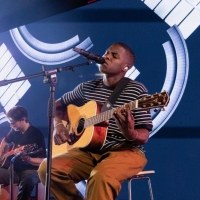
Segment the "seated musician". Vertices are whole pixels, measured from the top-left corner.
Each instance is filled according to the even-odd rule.
[[[83,120],[84,116],[89,116],[89,113],[95,112],[99,108],[92,101],[97,103],[104,104],[107,100],[120,80],[124,77],[126,73],[133,65],[135,57],[133,51],[125,43],[117,42],[110,46],[107,50],[104,56],[105,62],[99,66],[100,72],[102,72],[103,78],[97,79],[80,84],[72,91],[65,94],[59,99],[56,102],[55,131],[55,136],[57,144],[63,144],[68,143],[71,149],[52,158],[51,179],[50,190],[57,200],[81,200],[85,199],[90,200],[112,200],[116,199],[121,188],[121,182],[143,170],[147,162],[144,152],[143,144],[147,142],[149,137],[149,133],[152,129],[152,120],[150,114],[145,111],[140,109],[131,111],[130,107],[128,103],[146,96],[148,91],[143,84],[133,80],[128,82],[115,102],[112,106],[116,109],[113,116],[109,120],[109,126],[91,125],[87,127],[93,120],[89,121]],[[39,168],[38,173],[42,183],[45,184],[46,178],[46,169],[47,163],[45,158]],[[81,196],[75,185],[75,184],[83,180],[87,180],[85,197]],[[65,116],[68,123],[67,129],[63,123],[64,115],[67,113],[69,114]],[[94,134],[94,140],[89,138]],[[95,142],[96,132],[98,141]],[[102,142],[101,146],[97,142]],[[79,134],[82,137],[78,138]],[[89,143],[94,141],[94,144]],[[105,135],[105,141],[103,138]]]
[[[40,164],[45,157],[46,159],[46,151],[44,138],[42,133],[35,127],[31,125],[28,119],[28,115],[27,111],[24,107],[20,106],[15,106],[9,110],[6,114],[9,123],[11,128],[10,132],[2,139],[0,147],[0,184],[6,185],[10,185],[10,161],[12,157],[16,156],[13,167],[14,167],[14,174],[13,181],[19,185],[18,195],[17,196],[17,200],[28,200],[33,189],[36,184],[40,182],[37,171]]]

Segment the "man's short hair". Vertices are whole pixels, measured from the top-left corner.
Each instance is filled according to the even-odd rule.
[[[114,44],[120,45],[123,49],[124,48],[127,54],[129,60],[129,64],[130,66],[128,67],[132,67],[134,65],[135,59],[135,54],[131,48],[129,48],[131,47],[126,44],[122,42],[115,42]]]
[[[9,110],[6,114],[7,117],[12,119],[14,121],[19,121],[23,119],[24,117],[27,122],[28,118],[28,113],[26,109],[24,107],[20,106],[15,106]]]

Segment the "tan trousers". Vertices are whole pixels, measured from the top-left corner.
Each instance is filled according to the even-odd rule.
[[[82,180],[87,180],[87,186],[86,188],[85,199],[90,200],[112,200],[116,199],[118,195],[121,188],[121,183],[130,177],[142,171],[147,162],[147,160],[141,151],[135,148],[130,147],[125,149],[117,148],[106,152],[98,153],[92,153],[84,151],[77,149],[73,149],[66,153],[52,158],[52,164],[50,190],[57,200],[83,200],[76,188],[75,184]],[[40,166],[38,172],[42,183],[45,184],[46,170],[46,160],[44,160]]]

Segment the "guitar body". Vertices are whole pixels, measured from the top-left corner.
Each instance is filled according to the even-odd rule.
[[[74,133],[75,138],[73,139],[72,144],[70,144],[68,149],[75,148],[86,148],[90,150],[94,150],[94,151],[101,148],[104,143],[107,133],[107,126],[104,126],[104,123],[98,124],[94,126],[90,126],[86,128],[81,131],[79,131],[79,127],[81,119],[86,119],[95,116],[99,113],[100,113],[101,106],[94,101],[91,101],[81,107],[77,107],[73,105],[69,105],[68,108],[68,115],[71,123],[70,134]]]
[[[4,161],[2,162],[0,167],[2,168],[9,169],[10,165],[10,162],[13,156],[11,156],[2,160]]]
[[[0,160],[0,167],[2,168],[9,169],[10,166],[10,162],[13,156],[7,156],[9,157],[5,156]],[[3,151],[4,151],[4,155],[5,154],[8,152],[13,150],[14,149],[14,145],[13,144],[9,146],[8,145],[5,147]]]
[[[66,143],[64,143],[60,145],[55,145],[55,143],[53,140],[52,149],[52,156],[54,156],[61,153],[64,153],[71,149],[76,148],[83,148],[94,152],[101,149],[105,141],[107,133],[108,122],[107,121],[85,128],[81,125],[84,125],[84,120],[97,115],[100,111],[102,106],[98,104],[94,101],[91,101],[81,107],[78,107],[72,104],[68,106],[68,113],[70,124],[71,124],[70,129],[70,137],[72,141],[70,144]],[[65,120],[63,123],[66,124]]]

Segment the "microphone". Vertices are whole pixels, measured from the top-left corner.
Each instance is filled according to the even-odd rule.
[[[87,59],[95,61],[97,63],[101,64],[105,63],[105,59],[102,57],[98,55],[96,55],[90,52],[86,51],[82,49],[80,49],[76,47],[72,49],[74,50],[72,51],[74,51],[87,58]]]

